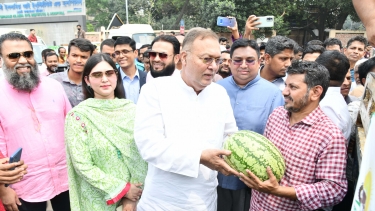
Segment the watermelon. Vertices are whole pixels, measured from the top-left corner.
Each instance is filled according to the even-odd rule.
[[[258,134],[258,133],[246,130],[242,130],[233,134],[225,141],[224,145],[224,149],[231,151],[231,155],[227,156],[224,156],[224,159],[228,165],[239,172],[241,172],[245,175],[248,175],[246,169],[250,170],[254,174],[261,180],[264,181],[269,179],[269,177],[266,170],[268,165],[279,182],[285,172],[285,163],[282,155],[276,146],[272,142],[262,135]]]

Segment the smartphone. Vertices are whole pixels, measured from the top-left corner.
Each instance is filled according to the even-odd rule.
[[[10,156],[9,163],[19,162],[21,160],[22,148],[19,148]],[[9,169],[10,170],[14,170],[15,168],[16,167]],[[8,184],[5,184],[5,187],[8,187]]]
[[[257,17],[260,18],[256,21],[258,22],[262,23],[256,26],[258,28],[273,27],[274,27],[274,16],[263,16],[261,17]]]
[[[236,23],[236,19],[234,18],[223,17],[219,16],[217,19],[217,26],[228,27],[226,26],[234,27]]]

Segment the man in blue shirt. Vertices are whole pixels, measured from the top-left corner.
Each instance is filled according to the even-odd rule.
[[[126,37],[121,37],[116,40],[114,45],[115,49],[114,55],[115,53],[117,63],[120,65],[119,70],[122,79],[125,92],[126,99],[132,100],[136,104],[138,100],[139,95],[141,88],[146,82],[146,72],[137,69],[134,61],[137,56],[138,52],[136,49],[136,44],[134,40],[129,37],[125,36]]]
[[[260,52],[259,47],[254,40],[240,39],[234,42],[229,53],[231,58],[229,62],[232,75],[224,79],[216,82],[225,88],[230,98],[231,104],[236,121],[239,130],[250,130],[263,135],[267,120],[269,116],[275,108],[284,105],[284,98],[278,87],[266,80],[260,77],[258,70],[260,66]],[[217,187],[218,199],[218,211],[248,211],[250,206],[250,194],[245,184],[236,177],[232,176],[225,176],[219,173],[218,176],[219,186]]]

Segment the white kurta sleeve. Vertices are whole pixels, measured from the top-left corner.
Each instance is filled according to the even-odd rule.
[[[200,158],[202,150],[193,145],[187,137],[180,137],[179,140],[174,140],[165,136],[165,125],[161,108],[161,104],[155,83],[148,83],[143,86],[137,104],[137,109],[136,113],[134,135],[136,144],[143,159],[151,165],[162,170],[174,173],[197,178],[199,173],[200,163]]]

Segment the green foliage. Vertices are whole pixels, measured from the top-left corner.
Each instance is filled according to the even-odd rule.
[[[87,32],[94,32],[95,31],[94,27],[91,23],[87,23],[86,25],[87,29]]]

